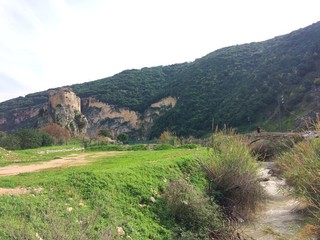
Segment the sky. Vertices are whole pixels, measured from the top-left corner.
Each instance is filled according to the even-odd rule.
[[[286,34],[320,21],[320,0],[314,0],[133,0],[0,0],[0,102],[31,93],[72,84],[85,82],[108,77],[127,69],[135,69],[193,61],[217,49],[233,45],[266,40],[281,35]]]

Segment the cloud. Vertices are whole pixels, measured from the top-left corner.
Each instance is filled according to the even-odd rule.
[[[0,71],[25,86],[29,93],[55,87],[88,81],[106,77],[127,69],[165,65],[194,60],[222,47],[254,41],[259,41],[274,37],[308,25],[319,20],[319,0],[307,0],[302,2],[270,0],[255,1],[251,0],[238,1],[234,0],[219,1],[205,0],[198,1],[190,0],[164,0],[160,1],[140,0],[120,0],[114,1],[94,0],[90,1],[82,0],[50,0],[42,1],[20,0],[8,1],[0,0]],[[0,88],[1,97],[5,94]]]

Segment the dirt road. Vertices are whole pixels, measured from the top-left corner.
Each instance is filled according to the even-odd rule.
[[[35,172],[47,169],[54,168],[64,168],[74,166],[78,166],[88,164],[93,160],[99,157],[107,157],[117,155],[121,153],[117,152],[96,152],[94,153],[86,153],[72,154],[68,156],[62,158],[49,161],[35,164],[27,165],[11,165],[4,167],[0,167],[0,177],[17,175],[21,173]],[[30,192],[26,189],[22,188],[16,188],[10,189],[4,188],[0,188],[0,195],[6,194],[13,195],[26,194],[24,193]]]
[[[257,215],[256,219],[245,227],[245,232],[250,238],[247,239],[261,240],[292,239],[298,239],[297,232],[301,227],[304,219],[303,215],[299,214],[297,210],[301,208],[301,204],[290,196],[286,187],[285,181],[272,176],[268,173],[270,169],[265,166],[260,169],[260,176],[270,179],[269,180],[261,183],[265,189],[267,194],[266,206]],[[265,163],[266,166],[271,163]]]

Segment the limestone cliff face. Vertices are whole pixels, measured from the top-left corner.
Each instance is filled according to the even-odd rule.
[[[73,135],[77,135],[86,134],[87,130],[88,123],[86,118],[81,112],[81,101],[79,97],[73,92],[68,88],[61,88],[54,91],[49,91],[48,115],[48,123],[56,123],[63,127],[67,128]]]
[[[0,114],[0,131],[4,131],[11,132],[18,128],[34,128],[38,126],[37,123],[40,112],[47,108],[47,104],[38,104],[40,105],[36,105],[25,108],[14,109],[5,113]]]
[[[127,108],[120,108],[114,105],[106,103],[101,102],[93,98],[90,98],[82,100],[82,108],[84,113],[87,117],[89,126],[88,129],[88,134],[93,135],[99,129],[103,128],[112,131],[115,136],[121,133],[125,133],[129,135],[133,136],[137,138],[143,138],[151,127],[155,119],[169,109],[173,108],[176,104],[177,100],[171,96],[166,98],[162,99],[158,102],[151,104],[149,108],[142,114],[138,112],[131,110]]]
[[[53,109],[59,106],[67,106],[71,109],[75,111],[81,112],[81,101],[79,97],[70,89],[68,88],[61,88],[57,90],[53,90],[49,91],[49,107]]]
[[[87,133],[87,120],[81,112],[81,100],[69,88],[59,88],[61,89],[49,91],[48,98],[48,102],[38,105],[36,105],[25,108],[14,109],[4,114],[0,115],[0,130],[11,132],[19,128],[39,128],[48,124],[49,123],[56,123],[70,130],[71,133],[76,136]]]
[[[123,108],[107,103],[101,102],[93,98],[80,99],[71,89],[67,88],[59,88],[61,89],[48,91],[48,102],[43,104],[28,107],[28,108],[15,109],[5,114],[0,114],[0,130],[11,131],[18,128],[39,128],[50,123],[56,123],[63,127],[67,128],[72,134],[76,136],[84,134],[94,135],[100,129],[109,129],[115,136],[121,133],[125,133],[129,135],[133,138],[144,138],[158,117],[176,105],[177,99],[173,97],[166,97],[157,102],[151,104],[143,113],[132,110],[128,108]]]

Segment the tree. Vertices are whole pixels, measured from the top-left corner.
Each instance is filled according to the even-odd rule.
[[[54,140],[54,144],[66,144],[67,142],[71,137],[69,131],[66,129],[57,124],[53,123],[53,124],[46,125],[45,127],[41,128],[41,131],[48,133]]]
[[[172,133],[169,131],[165,131],[160,135],[159,139],[162,144],[169,143],[170,137],[171,139]]]
[[[128,136],[126,134],[122,133],[117,136],[117,140],[124,143],[125,142],[128,140]]]
[[[112,135],[110,131],[105,129],[100,129],[98,132],[98,136],[107,137],[112,138]]]
[[[38,130],[30,129],[20,129],[13,135],[16,136],[19,140],[21,149],[26,149],[37,148],[42,146],[42,136]]]
[[[0,142],[0,146],[8,150],[19,150],[20,148],[20,142],[19,138],[16,138],[18,137],[12,135],[8,135],[8,136],[3,137]]]
[[[53,144],[53,140],[48,134],[35,129],[20,129],[12,136],[18,139],[20,148],[22,149],[26,149],[37,148],[43,146],[48,146]]]

